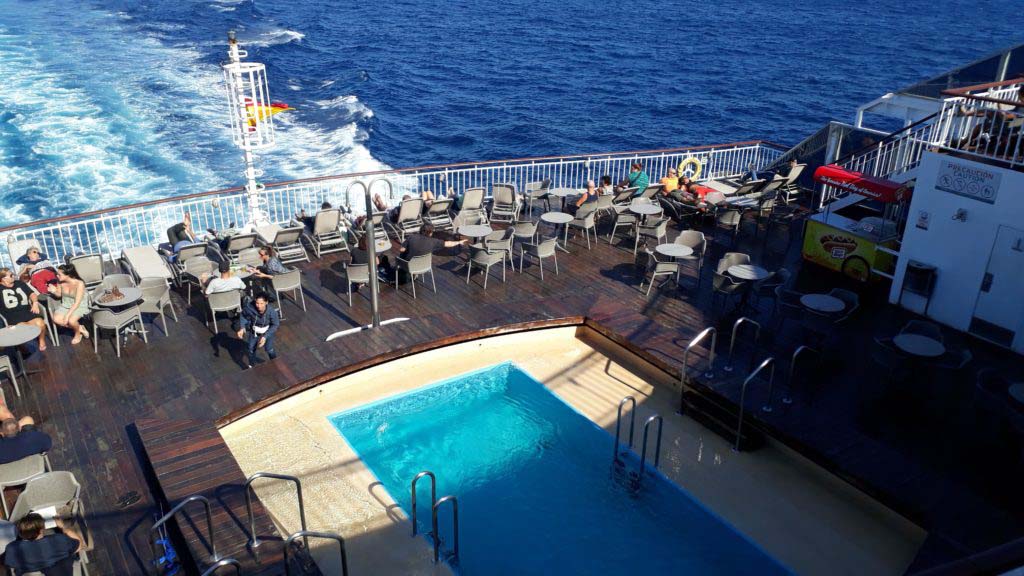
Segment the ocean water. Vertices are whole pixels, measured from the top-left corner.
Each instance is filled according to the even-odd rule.
[[[329,417],[331,421],[400,506],[411,517],[410,481],[423,469],[436,473],[438,498],[451,494],[458,498],[460,552],[457,565],[463,575],[618,574],[653,574],[782,575],[790,572],[650,466],[637,490],[631,489],[626,473],[612,472],[612,437],[513,364],[507,363],[457,377]],[[429,477],[417,483],[420,534],[431,532]],[[439,530],[446,552],[453,544],[450,503],[439,510]],[[626,471],[636,471],[640,460],[622,446]]]
[[[628,4],[595,0],[486,0],[359,2],[336,0],[149,0],[0,0],[0,225],[234,185],[242,182],[240,154],[230,145],[219,64],[225,57],[225,31],[234,28],[253,59],[268,64],[272,96],[297,108],[278,117],[278,146],[260,157],[265,181],[429,163],[675,146],[764,138],[791,145],[830,119],[850,120],[855,106],[1023,39],[1013,17],[1021,0],[861,0],[723,0],[716,2],[638,0]]]

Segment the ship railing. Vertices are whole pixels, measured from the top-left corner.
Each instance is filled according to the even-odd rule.
[[[944,91],[945,99],[931,137],[932,142],[937,146],[956,151],[958,154],[1014,168],[1024,166],[1024,81],[1024,77],[1012,80],[991,83]]]
[[[612,153],[545,157],[440,165],[321,177],[285,182],[264,184],[259,201],[275,224],[288,223],[301,209],[312,215],[325,200],[335,206],[347,207],[357,214],[362,212],[360,199],[347,196],[350,182],[369,177],[383,177],[392,184],[390,193],[384,185],[370,191],[382,194],[388,206],[397,205],[405,194],[417,194],[425,190],[459,193],[472,186],[485,186],[489,193],[491,184],[511,182],[522,188],[528,182],[549,179],[552,186],[583,187],[588,180],[608,175],[616,182],[627,176],[631,162],[641,162],[654,183],[671,167],[688,158],[697,158],[702,166],[699,180],[739,176],[752,166],[759,170],[771,164],[785,151],[785,147],[761,141],[750,141],[719,145]],[[248,222],[250,211],[246,194],[241,187],[192,194],[0,228],[0,237],[7,242],[8,250],[0,250],[0,265],[9,266],[20,254],[9,254],[15,242],[31,240],[54,261],[60,261],[69,255],[98,253],[109,259],[118,258],[124,248],[148,245],[156,246],[167,241],[166,229],[182,220],[185,211],[191,215],[194,230],[200,233],[208,229],[221,230]]]

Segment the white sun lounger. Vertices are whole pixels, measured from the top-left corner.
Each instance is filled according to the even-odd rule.
[[[160,278],[169,282],[173,277],[173,273],[155,247],[149,246],[137,247],[127,248],[122,251],[122,259],[137,282],[144,278]]]

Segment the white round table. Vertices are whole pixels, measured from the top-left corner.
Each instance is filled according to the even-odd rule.
[[[740,280],[757,281],[764,279],[771,275],[769,271],[759,266],[749,264],[733,265],[727,269],[727,273],[731,276]]]
[[[564,229],[564,241],[560,244],[556,244],[557,247],[567,253],[569,252],[566,246],[568,238],[568,228],[567,224],[573,220],[575,216],[562,212],[553,211],[551,212],[547,212],[541,215],[541,220],[557,226],[562,226]]]
[[[646,216],[660,213],[663,209],[661,207],[651,203],[632,203],[629,207],[629,211],[639,215]]]
[[[672,243],[667,243],[663,244],[660,244],[655,247],[656,252],[662,255],[674,258],[686,257],[693,254],[693,250],[691,247],[680,244]]]
[[[827,313],[836,313],[842,311],[845,307],[845,303],[840,299],[827,294],[806,294],[800,297],[800,303],[807,308],[818,312]]]
[[[1010,396],[1017,401],[1024,404],[1024,383],[1016,383],[1011,385],[1010,385],[1007,391]]]
[[[585,193],[585,189],[580,189],[562,187],[558,188],[548,189],[547,194],[560,198],[561,202],[561,208],[564,212],[566,199],[572,196],[576,196]]]
[[[94,295],[92,300],[94,305],[105,307],[117,307],[130,305],[141,299],[142,293],[140,289],[136,287],[124,287],[118,289],[122,293],[122,297],[118,299],[103,301],[104,292],[100,291]]]
[[[493,229],[487,225],[466,225],[458,227],[458,234],[475,239],[485,237],[493,232]]]
[[[918,334],[899,334],[893,338],[893,343],[896,347],[905,352],[914,356],[932,358],[940,356],[945,353],[945,348],[942,343],[934,339]]]
[[[14,348],[19,371],[19,376],[25,378],[26,382],[31,384],[28,377],[29,372],[26,368],[25,363],[20,350],[20,346],[31,341],[39,336],[41,329],[37,326],[29,324],[18,324],[0,329],[0,348]]]

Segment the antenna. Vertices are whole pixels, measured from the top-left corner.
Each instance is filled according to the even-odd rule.
[[[249,54],[239,47],[234,30],[228,32],[228,62],[222,65],[227,91],[233,143],[244,151],[246,189],[250,210],[251,223],[255,225],[268,222],[269,218],[263,206],[263,200],[258,193],[262,186],[255,180],[264,173],[255,166],[254,151],[271,147],[275,142],[275,134],[272,117],[281,106],[271,102],[265,64],[240,61]]]

